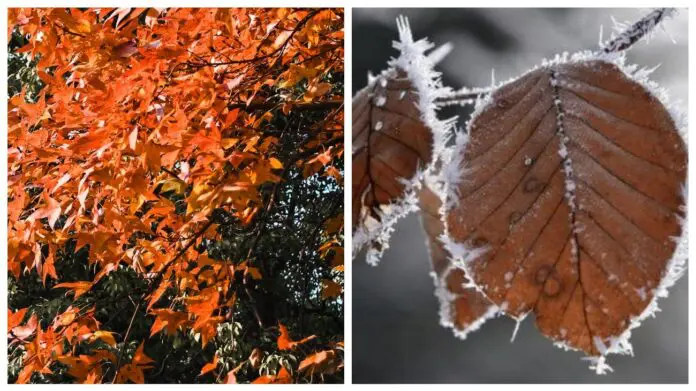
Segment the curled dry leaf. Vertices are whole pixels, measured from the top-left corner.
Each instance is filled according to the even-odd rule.
[[[471,332],[476,330],[488,319],[496,315],[500,311],[487,298],[473,287],[468,287],[470,281],[463,270],[452,263],[439,237],[444,233],[444,225],[440,218],[439,210],[441,206],[441,199],[425,184],[419,193],[419,198],[421,213],[421,221],[426,235],[435,287],[435,292],[440,304],[439,316],[441,325],[448,328],[452,328],[455,335],[463,339]]]
[[[599,357],[598,372],[607,352],[630,353],[629,331],[656,308],[654,297],[667,295],[664,288],[679,278],[683,260],[675,238],[683,237],[684,201],[682,191],[686,179],[687,151],[674,120],[647,80],[633,80],[642,76],[623,66],[623,58],[596,56],[551,62],[498,89],[479,109],[469,125],[469,142],[461,147],[467,172],[457,190],[457,204],[447,212],[446,223],[450,242],[448,247],[487,297],[517,320],[533,311],[540,332],[563,345]]]
[[[408,181],[416,177],[419,169],[431,161],[432,145],[432,131],[422,123],[416,104],[417,94],[404,71],[394,71],[378,77],[366,88],[357,93],[353,100],[353,161],[352,186],[353,226],[366,225],[369,231],[371,225],[378,225],[381,221],[382,208],[403,199],[407,192]]]
[[[375,265],[388,245],[389,236],[397,220],[417,208],[417,198],[415,193],[423,176],[429,171],[446,142],[446,135],[453,122],[437,120],[435,99],[450,90],[443,88],[439,76],[433,69],[434,65],[442,56],[442,51],[436,50],[432,59],[424,54],[428,50],[433,49],[433,45],[424,40],[414,42],[406,19],[400,18],[398,22],[401,40],[393,45],[401,52],[400,56],[389,63],[390,68],[370,80],[367,87],[357,93],[353,100],[353,122],[352,211],[354,254],[368,243],[367,262]]]

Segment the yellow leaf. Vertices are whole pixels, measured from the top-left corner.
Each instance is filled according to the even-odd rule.
[[[78,31],[79,32],[84,34],[86,33],[90,33],[91,31],[91,25],[89,21],[84,19],[82,19],[77,22],[76,27]]]
[[[112,334],[112,332],[100,330],[93,333],[90,339],[91,343],[98,339],[100,339],[111,346],[115,346],[116,342]]]
[[[221,141],[223,149],[228,149],[232,147],[238,143],[239,139],[237,138],[226,138]]]
[[[191,193],[188,198],[187,215],[199,210],[202,204],[205,204],[209,197],[211,190],[210,186],[206,183],[197,183],[193,188]]]
[[[177,178],[165,180],[159,182],[162,186],[160,190],[161,193],[165,193],[169,191],[174,191],[174,193],[179,195],[184,194],[187,187],[187,184],[183,181]]]
[[[282,163],[277,159],[273,157],[272,156],[269,160],[269,162],[272,168],[275,169],[282,169],[283,167]]]

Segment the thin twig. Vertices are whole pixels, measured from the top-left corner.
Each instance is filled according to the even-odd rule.
[[[112,380],[112,384],[115,384],[120,370],[123,354],[128,341],[128,338],[132,329],[132,325],[142,303],[140,300],[137,304],[132,316],[128,327],[123,339],[122,345],[119,351],[116,367],[116,371]]]
[[[495,89],[494,85],[487,87],[463,88],[448,95],[439,97],[434,100],[437,106],[459,105],[463,105],[462,106],[475,103],[482,95],[486,95],[492,93]]]
[[[269,110],[289,103],[292,107],[292,110],[301,111],[318,111],[337,108],[343,104],[343,99],[337,99],[335,100],[331,100],[315,102],[299,102],[295,103],[289,102],[265,103],[253,103],[248,105],[245,103],[230,103],[227,107],[231,110],[236,108],[250,110]]]
[[[249,63],[268,58],[273,56],[279,52],[283,51],[288,43],[292,40],[294,35],[298,31],[312,18],[322,10],[315,10],[310,13],[297,24],[291,33],[281,46],[266,55],[258,56],[248,59],[223,62],[215,63],[187,63],[191,67],[199,67],[214,66]]]
[[[647,15],[622,32],[616,37],[602,47],[603,53],[619,52],[628,49],[642,38],[650,33],[662,20],[673,15],[677,11],[673,8],[658,8],[651,12]],[[479,97],[492,92],[495,88],[466,88],[455,92],[447,96],[436,98],[435,103],[439,107],[454,105],[459,105],[463,106],[475,103]]]
[[[658,8],[651,12],[647,15],[622,32],[615,38],[602,47],[603,52],[608,53],[623,51],[629,48],[638,41],[653,30],[664,18],[673,16],[676,11],[674,8]]]
[[[197,232],[190,240],[188,244],[181,250],[177,253],[175,257],[165,263],[160,271],[158,271],[154,278],[151,280],[151,284],[147,291],[149,293],[154,285],[158,285],[153,281],[159,280],[168,268],[174,262],[187,252],[187,251],[197,240],[201,236],[214,224],[211,214],[208,217],[208,222],[204,225],[202,229]]]

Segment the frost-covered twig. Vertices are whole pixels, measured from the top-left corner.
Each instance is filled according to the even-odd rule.
[[[464,106],[464,105],[473,104],[483,95],[489,94],[495,87],[486,87],[466,88],[466,87],[439,98],[435,102],[439,107],[455,105],[459,105]]]
[[[625,50],[629,48],[635,43],[648,34],[665,18],[673,16],[676,12],[676,8],[658,8],[647,15],[622,32],[616,37],[609,41],[606,45],[602,45],[602,50],[606,53],[617,52]]]
[[[651,33],[656,26],[664,19],[673,16],[676,12],[676,8],[660,8],[653,11],[629,27],[625,29],[615,37],[605,44],[600,43],[602,50],[606,53],[619,52],[628,49],[635,43],[645,36]],[[475,103],[480,96],[490,93],[496,87],[472,88],[465,87],[446,96],[442,96],[435,101],[436,105],[440,107],[458,105],[464,106]]]

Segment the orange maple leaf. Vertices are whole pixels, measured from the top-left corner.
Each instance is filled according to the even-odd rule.
[[[76,299],[88,291],[92,287],[92,283],[88,281],[79,281],[75,282],[71,282],[61,283],[54,286],[53,289],[60,288],[66,288],[73,291],[75,300]]]
[[[277,345],[280,350],[289,350],[293,349],[299,345],[307,342],[316,338],[316,335],[312,335],[304,338],[300,340],[296,341],[291,340],[287,328],[283,324],[279,323],[280,335],[277,340]]]

